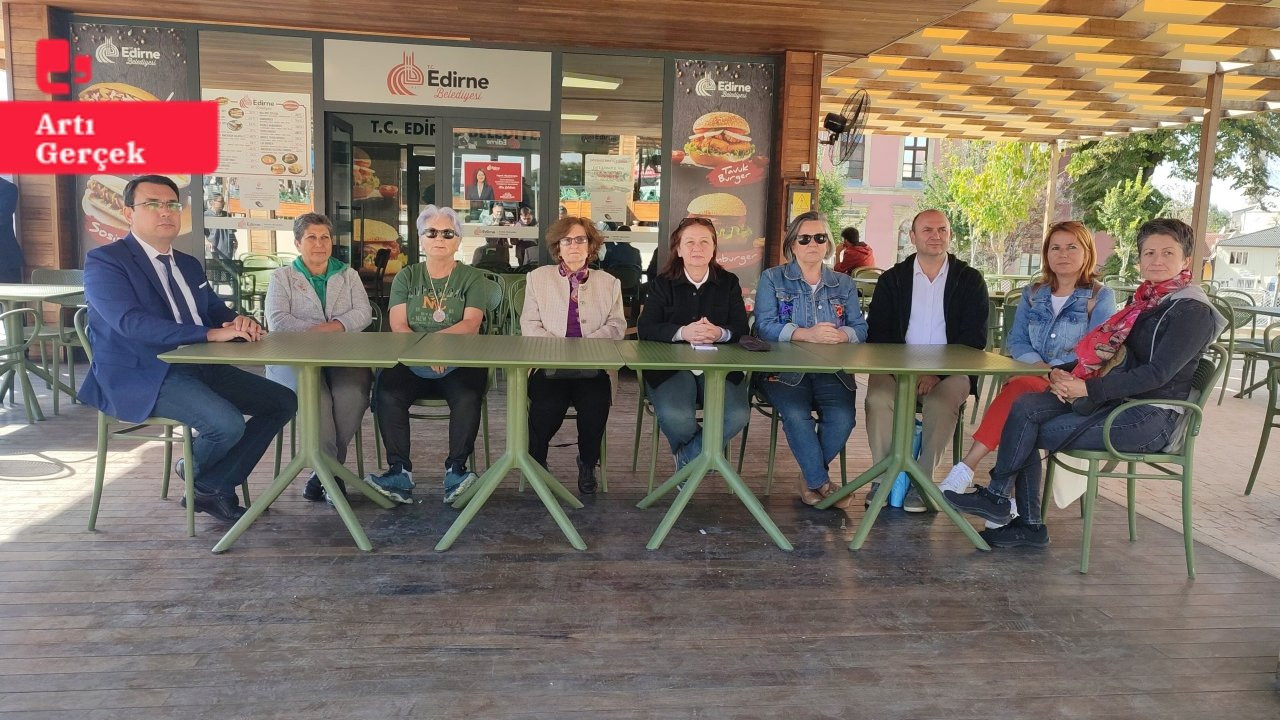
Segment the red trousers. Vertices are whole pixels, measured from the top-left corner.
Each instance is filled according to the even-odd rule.
[[[995,397],[987,409],[979,426],[972,436],[973,439],[991,449],[998,447],[1002,430],[1009,415],[1012,404],[1018,397],[1027,393],[1042,392],[1049,388],[1049,382],[1045,376],[1018,376],[1009,380]]]

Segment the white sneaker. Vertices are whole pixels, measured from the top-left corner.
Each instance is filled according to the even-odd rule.
[[[945,491],[949,490],[957,494],[963,494],[967,490],[973,479],[974,471],[962,462],[954,465],[944,480],[940,485],[940,491]]]
[[[1016,498],[1012,497],[1010,499],[1010,523],[1012,519],[1018,517],[1016,502]],[[986,529],[996,529],[1005,526],[1002,524],[998,524],[988,520],[984,522]]]

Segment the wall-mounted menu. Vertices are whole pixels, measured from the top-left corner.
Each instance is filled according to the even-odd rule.
[[[286,178],[308,178],[311,174],[311,123],[310,96],[305,94],[206,88],[202,90],[202,99],[217,102],[219,121],[219,175],[265,175]]]

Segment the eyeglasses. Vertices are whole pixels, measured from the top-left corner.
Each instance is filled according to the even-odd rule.
[[[710,219],[702,217],[686,217],[678,223],[677,230],[682,230],[692,225],[700,225],[708,228],[714,231],[715,227],[713,222]]]
[[[181,212],[184,206],[180,201],[170,201],[164,202],[152,200],[133,204],[131,207],[135,209],[141,207],[153,212],[158,212],[163,209],[173,212]]]
[[[433,239],[439,236],[447,240],[451,240],[458,237],[458,233],[451,229],[439,230],[432,228],[423,232],[422,235],[427,238]]]
[[[589,238],[586,236],[570,236],[559,239],[559,245],[584,245],[589,243]]]
[[[829,236],[824,233],[819,233],[815,234],[802,234],[797,236],[796,242],[801,245],[808,245],[812,242],[820,245],[824,244],[829,240]]]

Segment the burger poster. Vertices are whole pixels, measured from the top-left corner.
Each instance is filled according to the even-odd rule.
[[[672,148],[672,176],[667,195],[673,224],[686,216],[705,217],[715,224],[718,240],[717,262],[739,276],[749,307],[762,269],[768,214],[768,182],[773,142],[775,71],[773,64],[691,60],[675,61]]]
[[[72,92],[75,99],[82,102],[118,102],[168,100],[190,100],[188,55],[181,30],[170,28],[111,24],[71,23],[72,54],[92,57],[91,80],[73,85]],[[81,250],[86,253],[92,248],[115,241],[128,233],[128,224],[124,217],[123,188],[130,178],[105,174],[76,176]],[[192,230],[190,190],[191,177],[187,175],[170,175],[179,188],[179,198],[184,204],[181,227],[184,235]],[[184,128],[173,128],[174,133],[181,133]]]

